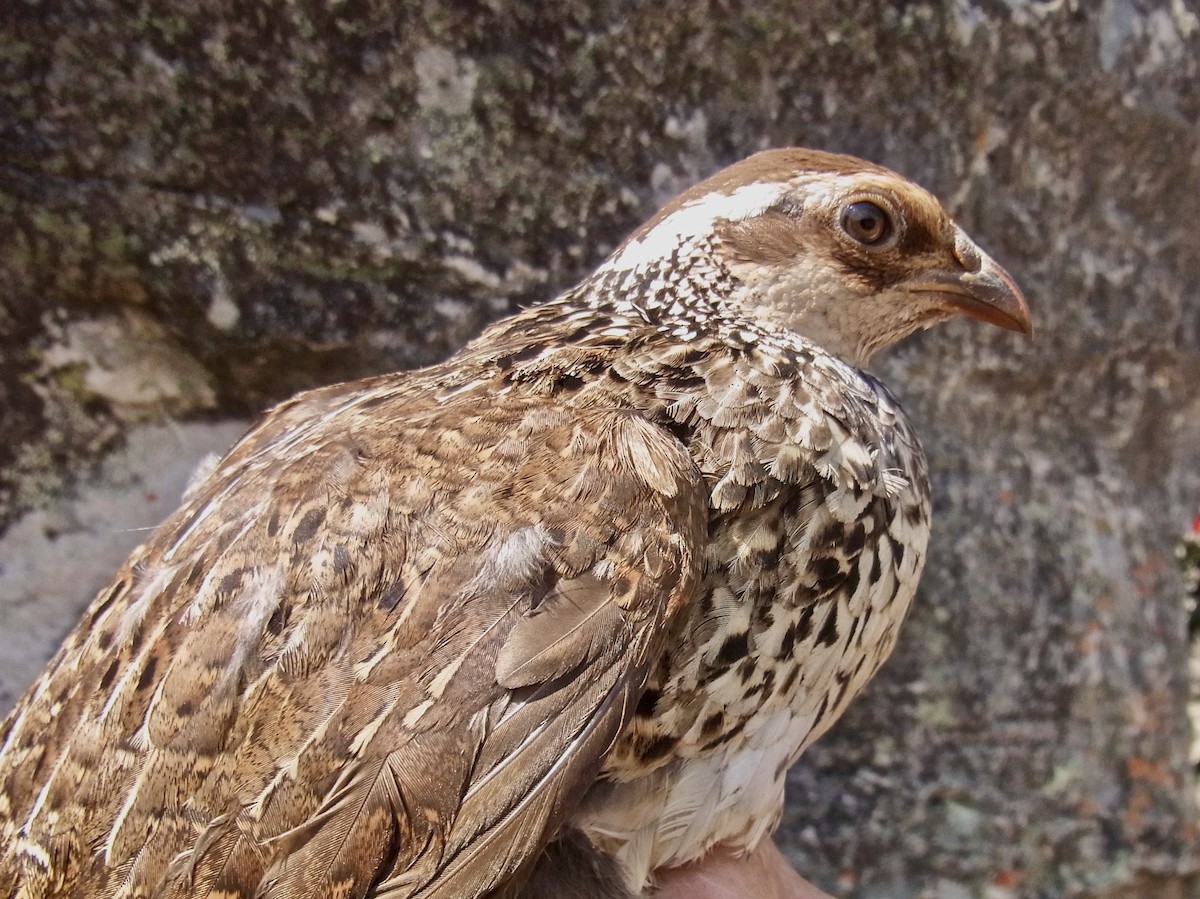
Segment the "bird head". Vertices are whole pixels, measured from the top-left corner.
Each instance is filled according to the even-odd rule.
[[[853,364],[865,364],[873,353],[920,329],[961,314],[1028,335],[1033,334],[1028,306],[1011,277],[956,225],[930,193],[890,170],[848,156],[798,149],[765,150],[721,171],[677,197],[629,239],[610,260],[609,266],[629,269],[682,252],[712,256],[731,279],[720,300],[734,313],[765,326],[792,331]]]

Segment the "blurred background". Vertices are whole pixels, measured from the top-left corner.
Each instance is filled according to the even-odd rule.
[[[0,714],[8,709],[124,555],[172,508],[197,461],[228,446],[261,410],[301,388],[441,359],[493,318],[570,286],[670,195],[724,164],[767,146],[800,145],[864,155],[928,186],[1025,288],[1038,330],[1035,341],[957,323],[911,340],[876,364],[924,435],[936,493],[933,545],[920,597],[895,655],[853,710],[794,770],[780,843],[804,874],[846,899],[1002,899],[1064,897],[1172,899],[1200,895],[1200,836],[1188,716],[1188,607],[1174,549],[1200,509],[1200,18],[1192,0],[944,0],[940,2],[733,2],[278,0],[7,0],[0,9]]]

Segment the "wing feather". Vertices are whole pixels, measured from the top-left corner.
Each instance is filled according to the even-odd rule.
[[[688,601],[700,569],[706,517],[700,475],[677,441],[626,410],[573,410],[547,397],[462,391],[442,404],[399,377],[377,381],[369,391],[330,388],[286,404],[242,440],[101,594],[5,727],[0,761],[0,888],[39,896],[408,897],[480,896],[519,884],[593,779],[635,704],[676,611]]]
[[[591,574],[561,582],[534,610],[515,623],[498,655],[496,672],[498,680],[503,686],[513,689],[556,679],[596,657],[605,647],[604,641],[622,630],[623,610],[603,582]]]

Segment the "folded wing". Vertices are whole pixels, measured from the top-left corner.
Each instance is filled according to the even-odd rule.
[[[698,473],[681,445],[630,411],[571,409],[544,396],[459,392],[446,402],[383,380],[370,391],[325,390],[284,405],[243,441],[99,596],[48,672],[7,720],[0,754],[0,883],[10,894],[40,896],[476,897],[518,883],[590,782],[636,702],[674,613],[689,601],[702,561],[707,509]]]

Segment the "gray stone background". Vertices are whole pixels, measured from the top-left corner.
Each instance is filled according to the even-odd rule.
[[[1188,756],[1186,611],[1171,550],[1200,502],[1200,16],[1192,0],[953,0],[897,3],[565,0],[556,3],[231,0],[6,0],[0,7],[0,710],[10,706],[82,607],[132,545],[172,507],[198,458],[227,446],[260,409],[302,387],[443,358],[493,317],[570,285],[672,192],[756,148],[793,144],[857,153],[901,170],[934,190],[1026,289],[1039,331],[1033,343],[959,322],[911,341],[878,364],[926,437],[937,495],[933,549],[918,606],[894,658],[850,714],[795,770],[782,842],[801,870],[839,895],[864,899],[1199,896],[1200,824]]]

